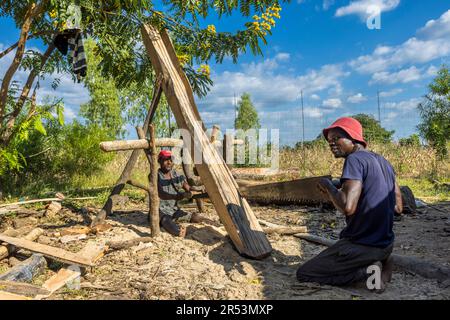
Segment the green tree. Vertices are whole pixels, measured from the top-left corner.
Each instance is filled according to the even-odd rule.
[[[417,147],[421,145],[419,135],[415,134],[413,134],[407,138],[403,138],[399,139],[399,144],[402,146],[410,146]]]
[[[84,82],[90,93],[90,101],[80,106],[80,115],[86,119],[88,124],[92,124],[105,129],[109,134],[109,138],[114,138],[123,136],[124,132],[123,128],[124,122],[122,115],[121,105],[119,99],[119,93],[111,76],[107,77],[102,76],[101,71],[98,67],[103,58],[98,54],[97,45],[91,37],[84,42],[85,52],[89,67]]]
[[[212,82],[209,77],[208,61],[213,59],[220,64],[226,55],[236,61],[239,55],[250,49],[255,54],[261,54],[261,43],[266,44],[266,36],[270,34],[281,9],[278,0],[247,0],[229,1],[225,0],[203,1],[187,1],[170,0],[164,1],[164,11],[157,10],[160,5],[148,0],[93,1],[89,0],[2,0],[0,4],[0,17],[13,20],[20,31],[19,36],[16,42],[0,52],[0,60],[15,50],[13,59],[2,78],[0,90],[0,149],[5,150],[11,142],[21,125],[18,121],[21,114],[27,114],[31,92],[39,87],[39,80],[48,75],[72,71],[66,58],[62,56],[52,43],[54,36],[64,31],[69,14],[68,9],[70,4],[77,4],[81,10],[81,26],[85,33],[93,37],[97,43],[97,49],[102,59],[100,67],[105,78],[113,77],[118,88],[128,87],[132,83],[140,84],[147,80],[154,80],[154,73],[145,48],[142,43],[140,30],[143,24],[150,24],[156,27],[164,27],[168,29],[182,66],[195,93],[201,96],[206,94]],[[220,17],[238,13],[248,18],[246,24],[233,32],[218,32],[213,24],[202,28],[199,20],[207,17],[212,12]],[[30,73],[20,89],[12,78],[20,68]],[[44,45],[43,52],[26,50],[28,39],[39,39]],[[203,64],[202,68],[194,69],[194,64]],[[54,82],[55,88],[58,84],[57,77]],[[4,151],[1,157],[7,156]],[[16,84],[15,94],[12,93]]]
[[[422,120],[418,127],[421,134],[438,153],[441,158],[445,158],[448,154],[448,147],[447,145],[450,140],[450,73],[448,67],[444,65],[438,72],[437,76],[429,86],[430,91],[425,97],[423,102],[418,105],[419,112]]]
[[[235,129],[241,129],[245,131],[249,129],[258,129],[261,127],[260,124],[258,114],[256,109],[253,104],[251,100],[250,94],[244,93],[241,97],[238,108],[238,113],[235,124]]]
[[[378,121],[371,115],[365,114],[358,114],[351,117],[360,122],[363,128],[363,132],[365,140],[369,142],[387,143],[392,141],[392,137],[395,132],[395,130],[389,131],[382,127]]]

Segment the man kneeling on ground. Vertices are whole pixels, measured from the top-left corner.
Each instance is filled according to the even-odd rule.
[[[330,179],[322,179],[318,186],[319,190],[327,195],[336,208],[346,216],[346,226],[340,234],[340,240],[333,245],[302,265],[297,272],[297,277],[300,282],[313,282],[338,286],[366,280],[369,276],[367,268],[374,264],[381,268],[380,291],[384,290],[386,283],[390,281],[392,270],[392,262],[390,258],[393,248],[394,239],[393,226],[394,212],[402,212],[402,202],[400,190],[395,178],[395,172],[390,163],[380,155],[366,150],[367,143],[363,139],[362,126],[356,119],[345,117],[337,120],[329,127],[322,131],[335,157],[345,159],[342,175],[340,180],[341,188],[337,189]]]
[[[167,150],[162,150],[158,156],[158,161],[160,168],[158,171],[158,190],[160,201],[160,224],[166,231],[175,236],[185,237],[186,229],[175,222],[186,222],[195,223],[206,222],[214,225],[213,221],[202,216],[198,213],[191,213],[181,210],[178,206],[178,201],[184,199],[190,199],[192,196],[191,189],[184,175],[179,175],[173,168],[173,164],[172,153]]]

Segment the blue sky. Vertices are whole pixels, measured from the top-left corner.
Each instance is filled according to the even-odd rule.
[[[302,139],[300,91],[304,92],[305,136],[306,140],[315,138],[323,128],[341,116],[362,113],[374,114],[378,119],[377,102],[377,91],[380,91],[381,121],[384,127],[396,131],[395,138],[405,137],[415,132],[419,119],[416,107],[426,93],[428,85],[442,64],[450,64],[450,2],[442,0],[416,1],[396,0],[294,0],[289,4],[282,4],[281,17],[263,49],[264,56],[254,56],[250,53],[242,55],[236,65],[229,58],[220,65],[211,63],[211,76],[215,84],[206,98],[196,100],[200,113],[208,128],[217,122],[222,129],[231,128],[234,120],[233,97],[249,92],[260,116],[262,128],[279,128],[281,144],[292,144]],[[69,76],[64,76],[60,86],[56,92],[48,85],[44,85],[39,94],[40,100],[47,95],[64,97],[66,106],[66,116],[69,120],[76,117],[80,104],[90,99],[87,92],[80,84],[74,84]],[[218,32],[235,30],[251,19],[236,16],[219,19],[211,17],[202,22],[204,26],[214,24]],[[0,19],[3,31],[0,35],[0,50],[17,40],[18,31],[9,20]],[[367,8],[371,5],[377,5],[381,10],[381,29],[369,30],[366,24]],[[0,74],[4,74],[5,66],[2,60]],[[38,43],[30,42],[31,46],[39,47]]]

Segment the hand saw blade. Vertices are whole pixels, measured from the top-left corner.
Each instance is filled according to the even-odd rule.
[[[252,201],[267,204],[302,204],[306,205],[323,204],[329,204],[331,203],[327,196],[323,194],[318,190],[317,185],[321,178],[326,178],[331,180],[331,176],[318,176],[288,181],[253,185],[240,186],[239,190],[243,196]]]

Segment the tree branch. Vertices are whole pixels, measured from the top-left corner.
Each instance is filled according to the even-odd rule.
[[[49,30],[47,31],[42,31],[31,34],[28,35],[27,39],[30,39],[38,37],[44,35],[52,35],[57,33],[60,31]],[[2,58],[17,47],[19,45],[19,41],[17,42],[6,49],[2,52],[0,54],[0,59]]]
[[[13,61],[6,72],[3,78],[1,87],[0,92],[0,117],[2,117],[6,107],[8,93],[8,89],[10,85],[12,79],[15,73],[19,67],[22,60],[29,31],[34,18],[39,15],[43,11],[44,5],[47,0],[44,0],[38,4],[34,3],[30,4],[25,15],[23,24],[21,30],[17,48],[15,56]],[[0,121],[0,129],[2,126],[4,122]]]
[[[45,65],[55,48],[54,44],[51,43],[41,58],[40,66],[38,68],[34,68],[30,73],[27,79],[27,81],[22,90],[22,92],[16,104],[12,113],[6,123],[6,127],[2,135],[1,139],[6,146],[12,138],[14,130],[13,129],[17,116],[19,115],[28,97],[31,88],[36,77]]]

